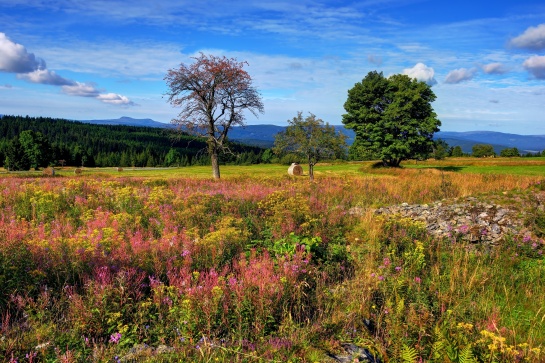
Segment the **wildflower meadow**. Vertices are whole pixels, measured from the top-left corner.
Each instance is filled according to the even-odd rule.
[[[224,179],[216,180],[191,175],[191,167],[179,175],[158,171],[154,175],[116,174],[108,171],[58,174],[54,177],[25,174],[4,174],[0,181],[0,361],[11,362],[332,362],[347,341],[365,349],[380,362],[545,362],[545,261],[544,257],[545,213],[537,198],[542,194],[543,175],[444,171],[433,168],[372,169],[368,163],[317,170],[315,182],[274,172],[262,172],[266,165],[254,166],[255,173],[226,172]],[[524,234],[510,234],[496,246],[469,244],[456,236],[449,239],[431,238],[422,222],[374,215],[374,208],[399,203],[423,203],[469,195],[485,200],[491,195],[526,211]]]

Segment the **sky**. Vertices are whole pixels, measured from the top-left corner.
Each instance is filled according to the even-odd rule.
[[[441,131],[466,131],[485,130],[521,134],[545,135],[545,1],[498,1],[378,0],[348,1],[303,0],[186,1],[112,0],[0,0],[0,114],[54,117],[74,120],[113,119],[125,116],[140,119],[148,118],[167,123],[180,112],[167,102],[165,76],[168,70],[193,61],[201,53],[228,57],[249,63],[246,67],[262,97],[266,111],[257,118],[248,113],[246,124],[269,124],[284,125],[300,111],[313,114],[331,124],[341,124],[348,90],[372,71],[383,72],[385,76],[401,73],[429,84],[438,98],[432,105],[442,123]]]

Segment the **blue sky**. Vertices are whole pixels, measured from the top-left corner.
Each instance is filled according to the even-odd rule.
[[[164,77],[168,69],[187,62],[200,52],[233,57],[249,63],[247,68],[263,98],[266,112],[257,119],[248,114],[247,124],[284,124],[300,111],[313,113],[331,124],[340,124],[348,90],[371,70],[383,71],[385,75],[404,73],[433,85],[437,99],[433,104],[445,131],[489,130],[522,134],[545,134],[545,5],[543,1],[435,1],[413,0],[322,1],[318,0],[264,1],[221,1],[15,0],[0,0],[0,114],[57,117],[71,119],[100,119],[126,116],[168,122],[178,114],[166,101]]]

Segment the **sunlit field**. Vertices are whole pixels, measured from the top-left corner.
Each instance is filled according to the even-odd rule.
[[[212,180],[210,166],[160,169],[83,169],[79,176],[69,167],[58,169],[54,178],[38,172],[0,174],[0,356],[6,362],[330,362],[332,355],[341,355],[343,343],[352,343],[384,362],[540,362],[545,360],[545,264],[543,257],[545,222],[542,200],[545,183],[545,158],[465,159],[403,163],[400,169],[379,168],[372,162],[316,165],[314,183],[307,176],[290,177],[284,165],[221,166],[222,180]],[[377,217],[373,212],[378,207],[401,203],[420,204],[441,200],[445,203],[464,196],[498,200],[507,206],[514,202],[526,212],[524,232],[510,235],[496,246],[469,245],[456,235],[446,241],[429,237],[423,224],[407,219]]]

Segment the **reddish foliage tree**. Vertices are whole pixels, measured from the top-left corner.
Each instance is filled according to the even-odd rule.
[[[166,94],[169,96],[168,100],[173,106],[182,108],[179,116],[171,121],[180,126],[183,130],[196,135],[206,137],[208,145],[208,151],[211,157],[213,175],[216,179],[220,178],[218,155],[220,151],[224,149],[227,134],[231,127],[237,125],[244,125],[244,111],[248,110],[256,116],[264,110],[260,94],[252,85],[252,77],[243,69],[247,62],[239,62],[233,58],[219,57],[202,53],[197,57],[192,57],[196,61],[190,65],[182,64],[176,69],[170,69],[165,77],[169,90]]]

